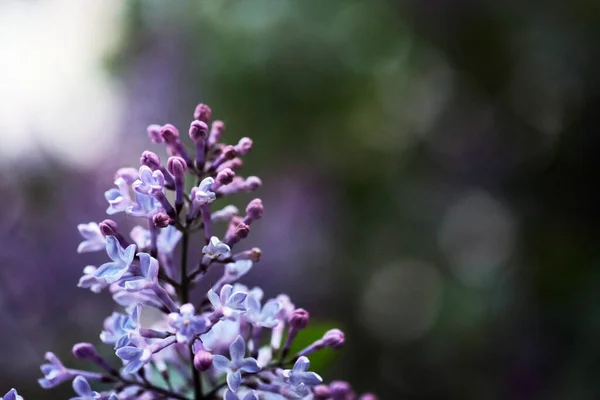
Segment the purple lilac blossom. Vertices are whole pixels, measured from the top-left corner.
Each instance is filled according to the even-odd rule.
[[[300,353],[288,355],[297,332],[309,323],[308,312],[296,308],[287,295],[282,294],[261,304],[264,294],[259,287],[250,288],[235,282],[245,275],[261,257],[260,248],[243,249],[232,254],[231,250],[250,234],[250,225],[262,219],[264,211],[262,200],[254,199],[247,205],[245,217],[241,217],[237,208],[230,205],[218,211],[210,210],[215,198],[257,190],[263,184],[257,176],[244,177],[236,175],[243,163],[240,157],[248,154],[253,146],[251,138],[241,138],[235,146],[219,143],[225,130],[224,122],[214,121],[209,135],[207,127],[213,112],[203,103],[197,107],[189,134],[197,153],[190,157],[176,127],[170,124],[148,126],[148,134],[154,143],[165,145],[170,158],[166,169],[155,152],[146,151],[142,155],[139,169],[129,167],[118,169],[113,187],[104,193],[109,205],[105,213],[111,215],[123,212],[143,220],[131,232],[132,245],[119,232],[115,221],[92,222],[77,226],[84,240],[77,248],[78,254],[105,249],[110,260],[98,267],[87,265],[77,285],[97,293],[107,288],[116,303],[124,308],[127,314],[115,312],[104,320],[100,341],[111,346],[123,363],[121,371],[102,357],[91,343],[78,343],[73,348],[74,357],[101,367],[103,373],[68,368],[52,353],[47,353],[39,384],[47,390],[70,380],[77,396],[71,400],[155,400],[165,398],[181,400],[216,398],[236,400],[343,397],[354,393],[348,382],[336,381],[329,386],[319,384],[323,381],[317,373],[308,371],[310,363],[306,356],[325,347],[337,349],[345,343],[344,333],[334,328]],[[198,302],[193,301],[189,293],[202,282],[208,269],[222,271],[222,275]],[[155,309],[154,321],[146,323],[140,316],[148,306]],[[110,385],[112,390],[95,392],[90,384],[99,381]],[[221,238],[213,234],[213,224],[225,223],[225,234]],[[1,400],[22,400],[13,388]],[[189,193],[185,192],[186,176],[198,183]],[[191,248],[202,248],[202,256],[195,260],[188,253]],[[169,191],[176,196],[174,206],[167,196]],[[181,376],[178,384],[171,377],[175,373]],[[174,255],[176,248],[180,248],[181,256]],[[284,332],[288,333],[282,349]]]
[[[236,392],[240,385],[242,380],[242,371],[252,373],[259,372],[261,368],[256,359],[249,357],[244,358],[246,350],[244,339],[239,335],[236,340],[229,346],[230,357],[229,359],[221,355],[214,355],[213,364],[216,369],[227,373],[227,383],[230,390]]]

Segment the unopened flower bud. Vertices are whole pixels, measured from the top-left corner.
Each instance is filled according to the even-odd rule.
[[[98,355],[97,351],[94,345],[87,343],[76,343],[72,349],[72,353],[74,357],[80,360],[90,360],[95,359]]]
[[[245,155],[249,153],[252,148],[253,144],[253,143],[252,139],[245,137],[240,139],[238,143],[235,147],[237,154],[241,155]]]
[[[241,223],[236,227],[235,232],[235,236],[241,239],[243,239],[247,237],[250,231],[250,226],[246,225],[248,224]]]
[[[328,386],[326,385],[318,385],[313,388],[313,393],[316,399],[322,400],[329,399],[331,396],[331,392]]]
[[[105,237],[108,236],[116,236],[118,233],[118,226],[116,222],[110,219],[105,219],[104,221],[100,222],[99,227],[101,232]]]
[[[348,382],[344,381],[332,381],[329,386],[330,392],[332,399],[337,400],[345,400],[349,398],[354,398],[351,386]]]
[[[232,182],[234,177],[235,177],[235,173],[232,169],[228,168],[224,168],[218,172],[215,180],[218,184],[218,186],[221,186],[226,185]]]
[[[222,149],[222,155],[225,160],[232,160],[237,154],[237,152],[234,146],[228,145]]]
[[[174,142],[175,141],[179,138],[179,132],[176,127],[171,124],[166,124],[161,127],[160,132],[161,136],[165,142],[169,144]]]
[[[338,349],[342,347],[345,341],[345,335],[341,330],[337,329],[331,329],[325,333],[322,339],[325,346],[330,347],[334,349]]]
[[[194,112],[194,118],[203,122],[207,123],[211,119],[212,115],[212,111],[210,107],[208,105],[204,104],[198,104]]]
[[[168,160],[167,165],[167,169],[173,176],[178,177],[183,177],[187,169],[187,165],[184,159],[178,156],[171,156]]]
[[[261,179],[255,176],[250,176],[249,178],[248,176],[244,182],[244,190],[250,192],[255,191],[261,187],[262,183]]]
[[[160,159],[158,155],[150,151],[144,151],[141,156],[140,158],[140,162],[141,164],[146,166],[153,170],[155,170],[160,169],[161,165],[161,163]]]
[[[211,130],[209,135],[209,139],[208,143],[209,147],[213,147],[220,139],[225,130],[225,125],[223,121],[221,121],[217,120],[212,123]]]
[[[148,136],[152,142],[158,144],[163,142],[163,139],[161,135],[161,126],[156,124],[152,124],[147,127],[147,132]]]
[[[169,216],[164,213],[160,212],[152,216],[152,221],[154,225],[160,228],[165,228],[169,225],[171,220]]]
[[[208,126],[205,121],[198,120],[194,120],[190,125],[189,133],[189,137],[194,141],[203,140],[207,138],[208,134]]]
[[[237,157],[236,157],[231,160],[226,161],[221,164],[217,169],[217,172],[226,168],[230,168],[231,170],[236,171],[242,168],[243,164],[243,160]]]
[[[248,205],[246,209],[246,214],[250,221],[253,221],[258,220],[262,217],[264,209],[262,203],[261,199],[256,198],[258,199],[253,199]]]
[[[298,330],[304,329],[308,325],[309,319],[309,313],[305,309],[299,308],[294,310],[288,320],[289,323],[292,328]]]
[[[193,362],[196,369],[203,372],[208,370],[212,366],[213,360],[213,355],[209,352],[201,350],[195,354]]]
[[[362,395],[361,395],[359,399],[360,400],[378,400],[377,396],[371,393],[366,393]]]

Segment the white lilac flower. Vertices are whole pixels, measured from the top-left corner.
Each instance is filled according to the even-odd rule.
[[[129,186],[126,181],[123,177],[118,177],[114,182],[118,189],[113,188],[106,191],[104,195],[109,204],[109,206],[106,211],[107,214],[112,215],[117,213],[126,211],[133,203],[129,191]]]
[[[258,400],[258,398],[255,393],[254,391],[249,391],[243,398],[239,397],[233,392],[229,390],[226,390],[224,394],[224,400]]]
[[[120,245],[117,239],[113,236],[108,236],[106,242],[106,251],[112,262],[105,263],[98,268],[95,273],[96,278],[102,278],[108,283],[112,283],[118,281],[128,270],[133,260],[136,246],[132,245],[128,246],[127,249],[123,249]]]
[[[92,292],[96,293],[100,293],[104,289],[110,285],[103,279],[98,279],[95,275],[97,268],[91,265],[87,265],[83,270],[83,274],[79,281],[77,286],[81,288],[89,288]]]
[[[287,369],[283,371],[283,374],[285,381],[290,387],[292,389],[299,394],[305,392],[307,387],[316,386],[322,382],[322,378],[314,372],[307,371],[310,365],[310,362],[307,357],[301,355],[295,363],[292,369]]]
[[[168,316],[168,324],[176,330],[176,338],[179,343],[190,343],[196,335],[204,333],[210,324],[206,317],[199,315],[195,315],[195,308],[192,304],[188,303],[180,307],[179,313],[170,313]]]
[[[23,400],[23,397],[19,396],[16,390],[13,388],[2,397],[0,397],[0,400]]]
[[[246,298],[246,312],[245,317],[247,321],[255,326],[259,327],[274,328],[279,322],[276,317],[280,310],[281,306],[279,302],[275,299],[269,299],[261,309],[260,299],[250,294]]]
[[[77,376],[73,381],[72,385],[74,391],[80,396],[71,398],[70,400],[97,400],[101,398],[100,393],[92,390],[89,384],[85,378],[81,376]]]
[[[216,236],[212,236],[210,240],[208,245],[204,246],[202,250],[203,255],[211,259],[222,260],[230,256],[230,247],[226,244],[220,241]]]
[[[220,310],[225,317],[230,317],[246,310],[244,303],[248,293],[237,291],[239,292],[232,292],[233,288],[232,286],[227,284],[222,287],[219,296],[212,288],[207,295],[216,312]]]
[[[249,272],[253,265],[253,262],[250,260],[239,260],[233,263],[229,263],[225,265],[225,273],[224,280],[227,282],[232,282],[240,278]]]
[[[200,338],[204,347],[208,350],[216,352],[226,349],[235,339],[240,334],[240,323],[236,320],[231,320],[222,320],[211,326],[211,328],[207,333],[200,335]]]
[[[262,370],[256,359],[249,357],[244,358],[246,350],[244,340],[240,335],[231,345],[229,349],[230,355],[230,359],[227,358],[221,355],[214,355],[213,364],[216,369],[227,373],[227,383],[230,390],[236,392],[240,385],[242,380],[242,372],[254,373]]]
[[[77,253],[82,253],[98,251],[104,249],[106,246],[106,240],[101,232],[98,224],[94,222],[90,222],[86,224],[80,224],[76,227],[81,235],[85,240],[80,243],[77,249]]]

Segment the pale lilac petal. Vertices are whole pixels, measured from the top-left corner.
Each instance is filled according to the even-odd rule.
[[[213,362],[213,366],[217,369],[221,371],[227,371],[229,368],[230,364],[230,360],[225,357],[226,356],[218,355],[214,355]]]
[[[293,369],[294,372],[306,371],[309,367],[310,366],[310,362],[308,358],[304,356],[302,356],[298,358],[298,359],[295,363]]]
[[[242,360],[245,354],[245,350],[246,346],[245,345],[244,340],[241,335],[236,338],[236,339],[230,346],[230,353],[231,361],[235,363]]]
[[[207,294],[207,296],[209,300],[215,309],[219,308],[222,304],[221,303],[220,298],[215,291],[211,289]]]
[[[245,309],[244,302],[247,298],[247,294],[242,292],[234,292],[228,300],[226,304],[226,305],[232,309],[240,311],[244,311]]]
[[[189,314],[191,315],[195,314],[195,307],[190,303],[186,303],[180,307],[180,312],[183,316],[185,314]]]
[[[238,367],[242,370],[246,372],[254,373],[259,371],[262,369],[261,368],[256,359],[252,358],[249,357],[244,359],[238,363]]]
[[[81,376],[77,376],[73,381],[72,385],[75,392],[81,396],[89,396],[92,394],[92,390],[89,384],[86,379]]]
[[[258,400],[258,398],[255,393],[254,391],[251,391],[247,393],[243,399],[244,400]]]
[[[227,382],[228,386],[232,391],[236,392],[241,384],[242,378],[240,370],[233,372],[227,374]]]
[[[116,355],[120,358],[127,361],[128,360],[132,360],[138,357],[142,352],[143,351],[135,347],[129,346],[125,347],[122,347],[116,351]]]
[[[117,239],[113,236],[107,236],[106,239],[106,250],[108,255],[111,260],[115,262],[119,262],[121,259],[120,254],[120,250],[121,248],[119,243]]]

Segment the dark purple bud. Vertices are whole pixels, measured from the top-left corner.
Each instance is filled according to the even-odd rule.
[[[194,119],[202,121],[206,123],[211,119],[212,115],[212,111],[210,107],[208,105],[204,104],[198,104],[194,112]]]
[[[196,120],[190,124],[189,137],[194,141],[203,140],[207,138],[208,134],[208,125],[204,121]]]
[[[187,169],[187,165],[184,159],[178,156],[171,156],[168,160],[167,169],[173,176],[178,177],[183,177]]]
[[[371,393],[366,393],[362,395],[361,395],[359,399],[360,400],[378,400],[377,396]]]
[[[131,184],[136,180],[138,179],[138,170],[134,168],[128,167],[124,167],[126,168],[120,168],[115,174],[115,180],[119,178],[123,178],[127,184]]]
[[[246,179],[244,183],[244,189],[247,191],[255,191],[261,187],[262,183],[261,179],[255,176],[251,176],[247,178]]]
[[[78,343],[73,346],[72,351],[73,356],[77,359],[82,360],[92,360],[97,358],[98,354],[95,346],[89,343]]]
[[[169,216],[166,214],[161,212],[156,214],[152,217],[152,221],[154,225],[160,228],[165,228],[170,225],[171,220]]]
[[[222,150],[221,156],[226,160],[232,160],[237,154],[235,147],[230,145],[226,145]]]
[[[338,349],[342,347],[345,341],[345,335],[341,330],[337,329],[331,329],[325,333],[322,339],[325,346],[330,347],[334,349]]]
[[[326,385],[318,385],[313,388],[313,393],[316,399],[320,399],[318,400],[325,399],[329,399],[331,396],[331,392],[328,386]]]
[[[100,222],[99,227],[101,232],[105,237],[108,236],[117,236],[118,234],[118,226],[116,222],[110,219],[105,219],[104,221]]]
[[[176,127],[175,127],[171,124],[166,124],[161,127],[161,128],[160,132],[161,136],[166,143],[170,144],[176,141],[179,137],[179,132]]]
[[[249,218],[253,221],[258,220],[262,217],[264,209],[262,203],[261,199],[256,198],[258,199],[253,199],[248,205],[246,209],[246,213]]]
[[[160,169],[161,165],[161,161],[158,155],[150,151],[144,151],[141,156],[140,159],[141,164],[149,167],[150,169],[155,170]]]
[[[236,227],[235,232],[235,236],[240,239],[243,239],[247,237],[250,231],[250,226],[244,223],[241,223]]]
[[[235,177],[235,173],[232,169],[228,168],[224,168],[218,172],[215,180],[218,184],[218,186],[221,186],[226,185],[232,182],[234,177]]]
[[[226,161],[221,164],[217,169],[217,171],[224,170],[222,169],[228,168],[234,171],[241,169],[243,165],[243,160],[239,158],[236,157],[231,160]]]
[[[241,155],[245,155],[249,153],[252,148],[253,144],[253,143],[252,139],[245,137],[241,139],[240,139],[238,143],[235,147],[237,154]]]
[[[152,124],[147,127],[147,132],[148,136],[152,142],[158,144],[163,142],[163,139],[161,135],[161,126],[156,124]]]
[[[193,362],[196,369],[203,372],[208,370],[212,366],[213,360],[213,355],[207,351],[201,350],[195,354]]]
[[[304,329],[308,325],[309,319],[309,313],[305,309],[299,308],[293,311],[288,320],[289,323],[292,328],[298,330]]]
[[[350,398],[354,398],[353,392],[351,387],[349,383],[345,381],[332,381],[329,386],[330,392],[332,399],[337,400],[346,400]]]

